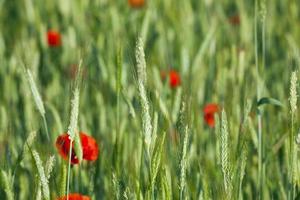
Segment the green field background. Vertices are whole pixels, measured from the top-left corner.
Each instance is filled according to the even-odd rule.
[[[0,178],[0,199],[48,199],[43,195],[39,197],[41,178],[31,150],[36,149],[42,161],[42,167],[54,154],[55,162],[48,184],[51,199],[64,195],[65,177],[63,172],[68,164],[59,155],[55,146],[56,137],[67,132],[70,120],[71,101],[75,82],[75,68],[82,59],[82,77],[78,118],[78,129],[96,138],[100,151],[98,160],[92,163],[85,161],[79,165],[70,166],[70,191],[87,195],[93,199],[297,199],[300,195],[300,170],[296,140],[300,124],[298,110],[291,112],[290,99],[290,78],[293,71],[299,78],[300,52],[300,2],[296,0],[221,0],[147,0],[143,8],[132,8],[126,0],[0,0]],[[157,137],[151,140],[153,147],[149,154],[145,148],[143,123],[145,119],[140,97],[136,53],[136,45],[139,37],[142,41],[145,54],[147,81],[145,85],[152,127]],[[45,124],[36,106],[26,74],[25,68],[30,70],[45,107],[45,119],[50,138],[47,140]],[[216,103],[222,108],[216,116],[216,125],[213,129],[207,125],[203,117],[203,108],[210,103]],[[161,72],[175,69],[181,76],[181,86],[174,88],[169,87],[168,80],[161,79]],[[56,30],[61,34],[62,44],[58,47],[50,47],[47,43],[48,30]],[[29,152],[22,153],[28,137],[34,130],[37,134]],[[238,16],[241,21],[237,24],[229,23],[232,16]]]

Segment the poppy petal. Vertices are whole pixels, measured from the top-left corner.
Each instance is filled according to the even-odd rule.
[[[99,152],[98,144],[94,138],[89,136],[82,132],[80,134],[81,142],[83,150],[83,159],[91,161],[93,161],[97,160]]]
[[[129,5],[133,8],[140,8],[144,6],[145,2],[145,0],[128,0]]]
[[[169,83],[171,88],[175,88],[179,86],[181,83],[181,81],[180,76],[178,72],[174,70],[170,70],[169,75]]]
[[[57,138],[56,143],[56,148],[58,149],[59,153],[62,157],[64,160],[68,161],[69,156],[70,146],[71,141],[69,135],[65,133]],[[75,152],[73,146],[75,144],[72,144],[71,164],[78,164],[79,162],[78,158],[76,157]]]
[[[82,132],[80,132],[80,137],[82,148],[83,154],[83,158],[84,160],[93,161],[97,160],[99,152],[99,150],[97,142],[93,137],[89,136]],[[59,153],[62,157],[64,160],[68,161],[69,156],[70,144],[71,143],[69,135],[66,133],[59,136],[56,141],[56,147]],[[72,144],[71,164],[78,164],[79,162],[74,150],[74,144]]]
[[[72,193],[68,195],[68,200],[91,200],[91,198],[87,196],[79,194],[80,193]],[[67,195],[65,195],[65,196],[57,198],[57,200],[67,200]]]
[[[50,47],[57,47],[61,45],[61,36],[59,32],[52,30],[51,30],[47,32],[47,36],[48,44]]]
[[[212,104],[207,104],[204,108],[203,110],[204,114],[204,119],[207,125],[211,127],[214,127],[215,123],[214,114],[218,112],[219,112],[220,108],[219,108],[218,104],[210,103]]]

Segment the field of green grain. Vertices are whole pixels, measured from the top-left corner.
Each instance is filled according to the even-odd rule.
[[[300,118],[298,106],[300,54],[300,2],[296,0],[115,0],[0,0],[0,199],[15,200],[45,200],[158,199],[197,199],[210,200],[273,199],[284,200],[300,199]]]

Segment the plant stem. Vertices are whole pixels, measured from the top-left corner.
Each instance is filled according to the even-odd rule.
[[[68,167],[67,180],[67,194],[66,194],[67,196],[67,200],[69,200],[69,192],[70,178],[70,172],[71,162],[72,148],[73,141],[72,138],[70,142],[69,155]]]
[[[261,199],[263,198],[263,188],[262,190],[263,182],[263,175],[262,166],[263,162],[262,153],[263,153],[262,149],[263,145],[262,130],[262,117],[260,108],[257,107],[257,119],[258,127],[257,131],[258,137],[258,160],[259,158],[258,165],[258,198]],[[257,103],[259,100],[261,95],[260,92],[260,76],[258,62],[258,39],[257,20],[257,0],[255,2],[255,21],[254,19],[255,27],[255,63],[256,67],[257,83]]]
[[[295,195],[295,190],[293,178],[294,166],[294,134],[294,113],[292,113],[291,120],[291,128],[290,141],[290,153],[289,172],[289,185],[290,183],[289,192],[289,199],[291,199],[293,200]]]
[[[66,193],[66,187],[67,171],[67,165],[63,162],[61,166],[61,176],[60,191],[60,196],[64,196]]]
[[[46,131],[46,135],[49,142],[50,140],[50,136],[49,135],[47,123],[45,115],[42,116],[43,119],[44,127]]]

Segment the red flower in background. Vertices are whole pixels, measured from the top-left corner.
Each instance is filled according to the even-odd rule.
[[[56,141],[56,148],[58,149],[59,153],[62,157],[63,159],[68,160],[69,151],[70,147],[70,138],[68,134],[63,134],[58,137]],[[75,152],[72,145],[71,163],[74,164],[78,164],[79,162],[78,158],[76,157]]]
[[[47,37],[48,45],[51,47],[57,47],[61,45],[61,36],[59,32],[53,30],[49,30],[47,33]]]
[[[83,154],[83,158],[84,160],[93,161],[97,160],[99,152],[98,145],[96,141],[93,137],[89,136],[82,132],[80,132],[80,137],[82,148]],[[68,161],[69,150],[70,148],[70,143],[71,143],[69,135],[66,133],[64,134],[59,136],[56,141],[56,148],[58,149],[59,153],[62,157],[64,159]],[[78,164],[79,162],[74,150],[74,143],[72,143],[72,145],[71,164]]]
[[[95,139],[94,138],[83,133],[80,133],[80,137],[82,146],[83,154],[83,158],[84,160],[93,161],[97,160],[99,152],[98,145]]]
[[[181,84],[181,80],[180,76],[178,72],[174,70],[170,70],[169,73],[169,84],[171,88],[175,88],[177,87]]]
[[[212,104],[207,104],[204,108],[203,110],[204,114],[204,119],[208,126],[213,127],[214,127],[215,123],[214,114],[219,112],[220,110],[219,106],[217,104],[211,103]]]
[[[133,8],[140,8],[144,6],[145,2],[145,0],[128,0],[129,5]]]
[[[240,17],[237,13],[236,15],[233,15],[229,17],[229,21],[231,25],[236,26],[240,25]]]
[[[79,194],[80,193],[72,193],[68,195],[68,200],[91,200],[91,198],[87,196]],[[67,200],[67,195],[65,195],[65,196],[57,198],[57,200]]]

